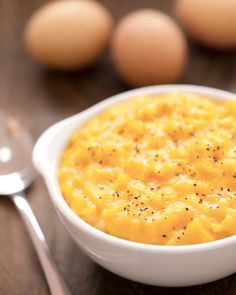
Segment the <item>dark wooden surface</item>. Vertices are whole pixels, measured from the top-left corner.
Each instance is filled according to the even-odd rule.
[[[112,67],[108,52],[98,64],[85,71],[68,74],[44,70],[28,56],[23,47],[22,34],[26,20],[36,8],[46,1],[40,0],[0,0],[0,107],[17,116],[29,129],[36,140],[42,131],[55,122],[72,114],[76,113],[105,98],[128,89],[118,78]],[[59,268],[71,289],[73,294],[88,295],[111,295],[156,294],[160,295],[179,294],[190,295],[236,294],[236,274],[212,284],[187,288],[164,288],[147,286],[128,281],[110,273],[95,264],[81,252],[72,240],[58,219],[50,201],[47,190],[40,176],[38,176],[35,182],[28,192],[29,200],[46,236],[48,243]],[[13,206],[8,200],[1,198],[0,203],[0,295],[11,294],[18,295],[49,294],[47,286],[29,238],[20,218]],[[191,43],[190,48],[190,62],[181,83],[200,84],[236,91],[236,63],[235,52],[221,53],[203,49]],[[168,0],[103,0],[117,20],[123,15],[132,10],[142,7],[154,7],[172,13],[172,1]]]

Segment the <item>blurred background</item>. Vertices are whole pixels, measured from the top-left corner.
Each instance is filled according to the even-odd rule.
[[[63,71],[49,68],[41,65],[26,48],[23,36],[26,24],[34,12],[42,5],[53,1],[37,0],[0,0],[0,105],[2,110],[6,110],[20,119],[33,135],[35,141],[44,130],[57,121],[79,112],[96,103],[115,94],[128,90],[132,88],[129,83],[124,83],[111,60],[110,40],[97,62],[81,70]],[[44,231],[50,247],[58,265],[73,293],[82,295],[93,294],[120,294],[124,295],[139,294],[184,294],[236,294],[235,275],[220,281],[207,285],[188,288],[173,289],[146,286],[131,282],[109,273],[93,263],[78,248],[66,233],[54,212],[45,186],[39,176],[29,192],[29,200]],[[0,294],[49,294],[46,284],[33,249],[23,225],[15,210],[7,200],[0,200]],[[217,49],[204,46],[187,35],[186,36],[189,49],[189,59],[181,77],[175,83],[204,85],[236,92],[236,61],[235,48]],[[114,28],[123,16],[138,8],[153,8],[163,11],[175,19],[174,6],[175,1],[169,0],[103,0],[98,2],[102,3],[110,12],[114,20]],[[236,45],[236,33],[234,39]],[[233,12],[236,17],[236,11]]]

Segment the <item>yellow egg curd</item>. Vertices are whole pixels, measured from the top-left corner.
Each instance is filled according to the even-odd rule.
[[[236,103],[231,101],[220,102],[205,97],[183,93],[169,93],[157,96],[148,95],[137,97],[113,106],[89,121],[72,135],[61,159],[58,176],[61,191],[67,203],[75,213],[92,226],[114,236],[133,241],[152,244],[165,245],[183,245],[207,242],[230,236],[236,233]]]

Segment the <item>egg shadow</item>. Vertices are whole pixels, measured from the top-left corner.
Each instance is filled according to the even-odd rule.
[[[205,47],[197,43],[190,39],[188,39],[189,47],[189,57],[187,67],[183,77],[182,82],[188,84],[193,84],[202,85],[219,88],[225,89],[229,89],[233,86],[232,83],[234,75],[235,51],[231,50],[218,50]]]
[[[118,93],[119,93],[129,89],[119,78],[111,63],[108,55],[106,55],[96,64],[85,69],[78,71],[65,72],[52,70],[43,70],[41,73],[41,80],[47,96],[51,101],[56,109],[63,112],[66,115],[70,115],[79,112],[100,101]]]

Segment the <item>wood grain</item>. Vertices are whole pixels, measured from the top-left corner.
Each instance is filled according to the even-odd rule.
[[[84,71],[67,74],[45,70],[35,63],[27,54],[23,46],[23,30],[25,23],[33,11],[45,1],[41,0],[0,0],[0,106],[19,118],[32,133],[36,141],[40,133],[53,123],[63,118],[80,111],[107,97],[128,89],[118,78],[111,64],[108,51],[97,65]],[[206,285],[187,288],[166,288],[146,286],[126,280],[110,273],[95,264],[81,252],[71,239],[58,219],[52,206],[45,185],[39,175],[34,184],[28,191],[29,200],[46,236],[50,248],[60,269],[74,294],[86,295],[90,294],[95,295],[137,295],[147,294],[170,295],[174,294],[193,295],[208,294],[206,295],[221,294],[228,295],[236,294],[236,276],[234,275],[220,281]],[[2,198],[0,202],[0,295],[11,294],[18,295],[49,294],[47,286],[30,241],[20,218],[10,201]],[[229,90],[236,92],[236,63],[235,52],[221,53],[208,50],[198,47],[190,42],[190,62],[181,83],[208,85]],[[131,10],[143,7],[152,7],[159,8],[171,14],[173,1],[167,0],[104,0],[102,1],[111,11],[117,20]]]

